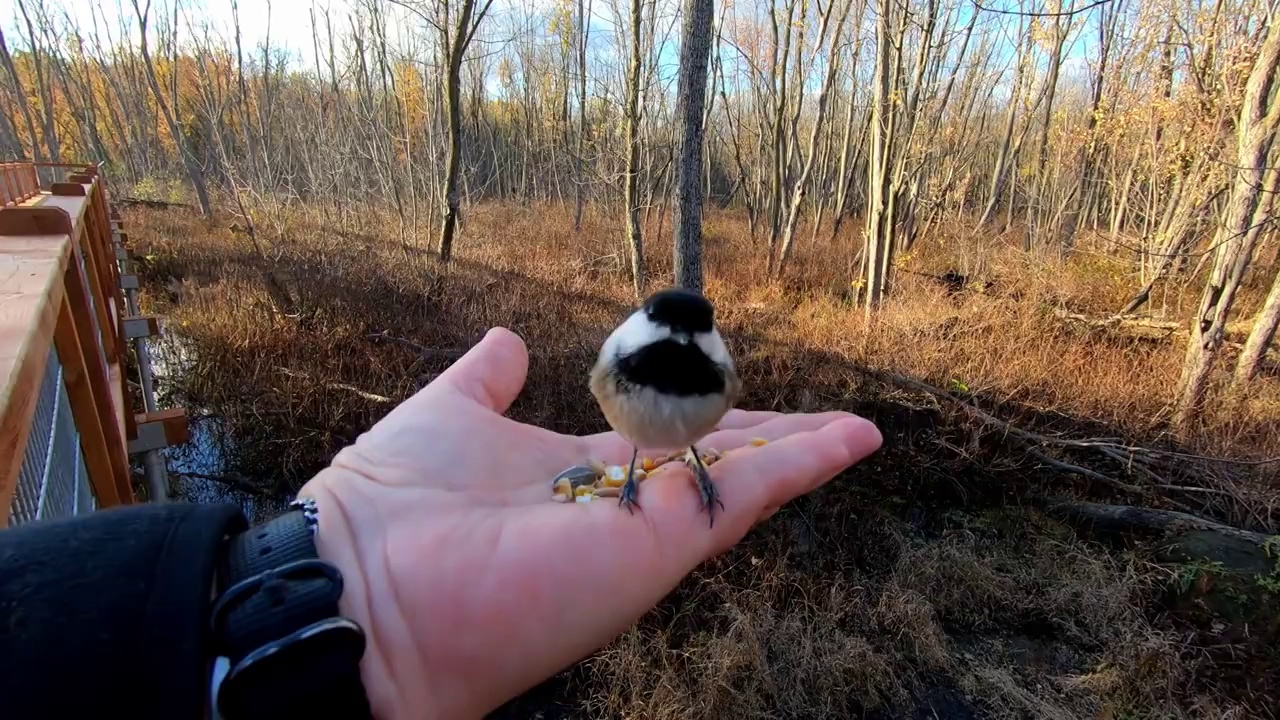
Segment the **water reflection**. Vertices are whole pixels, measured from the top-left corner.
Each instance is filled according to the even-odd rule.
[[[246,477],[232,469],[235,464],[238,443],[230,424],[207,409],[195,406],[181,397],[172,379],[193,367],[195,360],[195,351],[190,341],[168,328],[166,334],[151,343],[153,373],[161,407],[185,406],[189,420],[190,440],[185,444],[169,448],[166,453],[171,495],[175,500],[196,503],[234,503],[241,507],[252,524],[269,519],[283,510],[287,502],[285,497],[246,491],[236,486],[273,487],[278,485],[264,477]]]

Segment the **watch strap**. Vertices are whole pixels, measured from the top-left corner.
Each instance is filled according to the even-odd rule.
[[[356,623],[340,616],[339,604],[344,582],[337,568],[319,559],[314,540],[315,520],[314,505],[295,504],[289,512],[229,539],[220,573],[222,591],[214,606],[211,632],[218,654],[229,659],[230,667],[214,698],[220,715],[227,720],[254,718],[370,717],[370,710],[359,672],[359,662],[364,650],[364,633]]]

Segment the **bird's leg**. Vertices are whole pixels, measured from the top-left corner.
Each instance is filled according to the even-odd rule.
[[[628,512],[634,514],[633,508],[639,508],[640,506],[637,500],[638,488],[638,484],[635,480],[634,475],[635,464],[638,453],[638,447],[633,447],[633,455],[628,467],[625,481],[619,493],[619,505],[626,508]]]
[[[697,483],[703,507],[708,513],[710,517],[710,526],[714,527],[714,514],[716,504],[723,510],[724,505],[701,459],[699,452],[696,447],[691,445],[689,449],[693,462],[689,464]]]

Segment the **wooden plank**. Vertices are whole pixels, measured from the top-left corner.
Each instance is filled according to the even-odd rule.
[[[123,298],[119,285],[119,270],[118,263],[115,259],[109,235],[104,232],[97,216],[97,206],[88,208],[84,216],[85,228],[85,241],[93,246],[95,255],[101,264],[104,274],[103,291],[112,299],[117,307],[123,307]],[[113,356],[118,357],[125,349],[121,338],[118,323],[114,323],[113,337],[117,340]],[[117,317],[112,315],[113,320]]]
[[[110,361],[98,351],[89,314],[87,281],[77,262],[73,259],[68,265],[65,275],[65,287],[77,335],[84,357],[84,371],[87,377],[94,408],[105,439],[114,477],[121,478],[116,486],[129,487],[129,472],[125,438],[120,432],[119,425],[114,417],[116,413],[112,396],[109,368]],[[131,494],[120,497],[120,502],[132,502]],[[79,248],[73,247],[72,252],[79,252]]]
[[[62,281],[70,250],[70,238],[66,235],[20,237],[0,236],[0,295],[5,299],[0,304],[0,512],[0,527],[5,526],[29,436],[31,422],[60,305],[64,295]]]
[[[94,298],[103,345],[110,360],[119,355],[122,343],[118,338],[118,329],[107,298],[114,294],[115,282],[104,270],[104,264],[115,260],[100,257],[93,244],[85,242],[83,234],[85,209],[88,204],[87,197],[40,195],[32,207],[8,208],[0,211],[0,234],[57,234],[65,232],[75,238],[89,272],[89,288]],[[66,223],[69,218],[70,230]]]
[[[89,481],[96,495],[99,507],[105,508],[121,504],[116,475],[109,449],[110,444],[93,390],[93,370],[99,358],[92,346],[86,347],[82,342],[83,333],[78,327],[73,308],[75,304],[69,293],[61,307],[55,333],[55,340],[63,369],[63,376],[73,417],[80,439]]]
[[[74,218],[62,207],[38,207],[25,206],[0,209],[0,235],[35,235],[39,236],[58,235],[72,235],[74,230]]]
[[[160,334],[160,316],[156,315],[136,315],[122,317],[122,335],[127,339],[132,339],[156,336]]]
[[[114,422],[116,435],[124,440],[125,472],[117,477],[117,490],[121,497],[133,497],[131,473],[128,463],[128,438],[137,431],[134,419],[134,414],[128,406],[123,369],[121,362],[112,362],[108,368],[108,375],[110,386],[110,393],[115,414],[112,418]]]
[[[51,184],[51,191],[53,195],[64,196],[87,196],[88,192],[85,185],[77,182],[56,182]]]
[[[72,222],[77,225],[83,223],[83,216],[88,204],[86,197],[72,196],[60,196],[48,194],[41,194],[33,201],[35,207],[44,208],[56,208],[65,211],[70,217]]]
[[[123,419],[123,437],[127,439],[135,437],[137,433],[135,414],[132,412],[127,377],[122,363],[118,362],[112,365],[113,381],[113,394],[118,400],[119,413]]]
[[[141,433],[145,426],[154,424],[160,426],[163,430],[163,436],[166,446],[180,445],[189,441],[190,437],[188,420],[185,413],[185,409],[181,407],[176,407],[145,413],[139,413],[135,415],[135,421]]]
[[[109,304],[113,306],[110,315],[112,322],[112,337],[115,343],[111,359],[119,358],[126,350],[119,319],[118,309],[124,307],[123,294],[120,288],[119,262],[115,257],[109,236],[103,230],[97,212],[98,208],[94,205],[85,214],[85,240],[94,246],[96,255],[100,260],[107,276],[104,281],[103,291],[109,295]]]
[[[110,258],[111,239],[108,233],[103,233],[97,217],[97,208],[90,208],[84,215],[84,232],[88,233],[84,239],[88,242],[92,242],[101,258]],[[113,282],[119,277],[119,273],[114,264],[109,264],[110,276],[109,281]]]
[[[92,294],[94,309],[97,315],[101,346],[105,356],[108,360],[114,359],[116,355],[116,344],[113,331],[114,327],[112,308],[108,301],[109,296],[103,287],[99,260],[92,251],[92,246],[84,241],[84,235],[81,231],[76,237],[75,248],[84,262],[87,273],[86,282],[86,291]]]
[[[103,242],[109,245],[113,242],[113,232],[108,211],[109,205],[105,186],[101,180],[95,180],[93,185],[94,205],[98,222],[98,226],[103,234]]]

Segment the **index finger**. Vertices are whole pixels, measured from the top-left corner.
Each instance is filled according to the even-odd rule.
[[[795,433],[758,448],[744,449],[716,463],[708,470],[724,502],[724,509],[716,513],[715,525],[709,529],[707,514],[702,508],[690,474],[686,471],[662,472],[646,480],[642,487],[641,503],[643,507],[645,495],[662,503],[661,511],[650,515],[649,520],[659,526],[657,535],[673,556],[679,556],[691,568],[709,557],[728,549],[747,533],[766,509],[779,506],[816,488],[876,451],[882,443],[881,434],[872,422],[856,416],[850,416],[826,424],[815,430]]]

